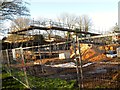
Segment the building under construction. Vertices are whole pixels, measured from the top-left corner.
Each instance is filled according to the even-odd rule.
[[[76,80],[77,86],[80,88],[92,87],[91,88],[95,87],[95,84],[94,84],[90,81],[93,80],[98,83],[103,82],[108,86],[108,81],[112,87],[112,82],[114,83],[113,87],[118,87],[118,81],[114,81],[110,79],[112,77],[110,76],[106,77],[106,74],[110,74],[109,70],[112,70],[112,75],[114,75],[114,71],[118,70],[120,69],[119,65],[118,67],[119,62],[116,64],[111,64],[106,66],[106,61],[112,60],[114,59],[108,58],[106,56],[106,52],[109,51],[115,50],[120,46],[118,40],[120,33],[109,34],[105,35],[101,35],[93,33],[80,31],[71,29],[52,26],[48,27],[32,26],[28,26],[30,27],[17,31],[7,33],[12,35],[5,38],[4,38],[2,42],[3,46],[1,51],[3,56],[3,64],[7,71],[15,78],[22,83],[28,88],[38,87],[36,86],[40,83],[35,81],[32,85],[33,82],[28,77],[32,76],[36,77],[57,78],[63,79],[68,81],[72,80]],[[73,33],[71,36],[63,37],[59,35],[55,34],[52,35],[46,38],[41,33],[41,31],[53,31],[59,33],[66,32]],[[37,36],[34,32],[30,34],[27,33],[34,30],[38,30]],[[117,40],[116,44],[111,46],[114,42],[113,37],[115,38],[118,37]],[[116,62],[118,58],[116,56]],[[19,38],[14,38],[14,37],[18,37]],[[94,77],[95,74],[95,79]]]

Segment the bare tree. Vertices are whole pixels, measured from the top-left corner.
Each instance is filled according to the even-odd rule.
[[[29,26],[31,20],[29,18],[19,17],[17,19],[13,20],[13,22],[11,24],[11,29],[12,31],[16,31],[20,30]]]
[[[92,24],[91,20],[90,19],[87,15],[82,15],[84,16],[80,16],[77,18],[77,22],[78,28],[81,32],[82,31],[88,32]]]
[[[18,31],[29,26],[30,20],[29,18],[20,17],[16,18],[18,19],[12,20],[11,27],[10,26],[11,31],[10,32]],[[24,35],[12,34],[10,35],[9,35],[7,39],[9,40],[7,41],[10,41],[14,43],[18,41],[23,40],[29,41],[31,38],[32,37],[28,37]],[[14,46],[19,46],[16,44],[18,43],[14,44]],[[21,34],[26,34],[26,32],[25,32]]]
[[[9,32],[5,29],[7,28],[4,26],[4,22],[7,20],[13,20],[17,17],[15,16],[29,16],[30,15],[29,10],[26,6],[30,3],[24,2],[24,0],[0,0],[0,26],[3,26],[3,27],[1,27],[0,32],[4,33],[2,32],[6,33]]]
[[[3,0],[0,5],[0,20],[4,20],[8,19],[13,20],[14,18],[14,16],[19,16],[19,15],[23,16],[26,15],[24,16],[29,15],[29,11],[27,7],[26,8],[26,4],[27,4],[29,3],[22,1],[24,0]]]
[[[76,26],[77,18],[78,17],[72,14],[64,13],[59,16],[61,17],[58,17],[59,22],[63,23],[64,26],[62,27],[66,27],[70,29],[74,29]],[[68,41],[71,37],[71,33],[69,32],[67,32],[67,35]]]
[[[84,27],[83,31],[88,32],[92,24],[90,19],[87,15],[83,15],[83,29]]]
[[[58,20],[63,23],[70,29],[74,29],[77,19],[78,18],[74,15],[66,13],[62,13],[64,14],[60,14],[62,15],[59,17],[58,16]]]
[[[80,15],[77,19],[77,23],[79,31],[82,31],[83,27],[83,19]]]
[[[33,24],[37,24],[39,26],[50,27],[54,25],[54,21],[52,19],[42,18],[44,17],[39,17],[35,22],[34,20],[35,23]],[[51,36],[53,32],[53,30],[46,30],[46,32],[44,32],[45,35],[46,33],[49,40],[51,39]]]

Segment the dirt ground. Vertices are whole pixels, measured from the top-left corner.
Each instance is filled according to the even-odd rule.
[[[86,67],[82,68],[83,72],[83,84],[84,88],[120,88],[120,64],[120,58],[110,58],[106,57],[105,52],[105,47],[96,46],[92,46],[92,47],[84,51],[86,52],[82,53],[82,59],[83,65],[87,63],[92,63],[92,64]],[[64,79],[69,81],[70,80],[77,80],[77,76],[76,67],[66,67],[68,68],[60,67],[56,67],[46,66],[49,65],[59,64],[63,63],[72,62],[76,63],[75,62],[72,58],[68,60],[60,60],[57,58],[53,59],[47,59],[40,62],[38,59],[39,64],[34,65],[34,64],[26,66],[27,73],[31,75],[33,75],[39,77],[55,78],[59,78]],[[112,62],[119,62],[119,63],[110,63]],[[80,68],[79,69],[80,71]]]
[[[106,65],[106,62],[120,62],[120,59],[118,58],[113,58],[113,59],[106,61],[101,61],[105,63],[95,62],[93,64],[86,67],[82,68],[83,72],[83,82],[82,80],[84,87],[85,88],[120,88],[120,64],[115,64],[117,63],[113,64],[109,63],[109,64],[107,63]],[[67,67],[68,68],[58,67],[53,67],[44,65],[40,66],[41,65],[34,65],[36,66],[28,67],[27,68],[27,73],[28,73],[35,76],[39,77],[54,78],[60,78],[68,81],[71,80],[77,80],[77,75],[76,68],[74,67],[69,68]],[[80,68],[79,69],[80,71]]]
[[[98,88],[96,87],[107,88],[120,88],[120,65],[118,64],[103,64],[97,63],[95,64],[90,66],[85,69],[83,69],[84,73],[84,82],[83,80],[84,84],[84,87],[87,88],[96,88],[94,87]],[[120,59],[116,58],[111,61],[113,61],[117,59],[120,63]],[[110,61],[109,61],[107,62],[112,62]]]
[[[104,48],[108,47],[110,49],[111,46],[115,46],[111,49],[115,49],[120,46],[118,45],[111,45],[107,46],[93,46],[90,48],[86,50],[85,49],[83,54],[82,52],[82,59],[83,64],[90,62],[94,63],[93,64],[87,67],[83,68],[83,78],[84,76],[83,82],[84,88],[119,88],[120,86],[120,64],[118,63],[119,64],[114,64],[108,63],[110,64],[101,63],[99,62],[120,62],[120,58],[110,58],[106,57],[105,53],[106,51],[106,49]],[[76,68],[58,68],[48,67],[44,66],[44,70],[45,68],[46,72],[50,72],[52,74],[50,75],[46,75],[46,77],[51,78],[59,78],[69,80],[73,79],[77,79]],[[72,58],[71,61],[74,61]],[[64,61],[64,60],[62,61],[63,63]],[[61,61],[59,62],[61,63]]]

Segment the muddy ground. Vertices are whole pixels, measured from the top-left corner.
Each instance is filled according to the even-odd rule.
[[[120,88],[120,58],[110,58],[106,57],[105,53],[103,52],[105,51],[103,47],[102,48],[94,46],[84,52],[84,54],[82,54],[82,64],[84,65],[88,63],[93,63],[88,66],[82,68],[83,72],[83,80],[82,80],[84,88]],[[70,67],[52,67],[55,65],[61,64],[68,63],[72,62],[75,63],[74,59],[72,58],[68,60],[60,60],[57,58],[52,58],[50,59],[38,60],[37,59],[36,64],[34,62],[28,63],[24,64],[26,65],[21,64],[15,65],[10,65],[14,68],[20,68],[25,66],[27,71],[27,74],[38,77],[55,78],[60,78],[68,81],[71,80],[77,80],[77,77],[76,66]],[[76,87],[78,84],[79,83],[76,83]],[[80,68],[79,69],[80,71]],[[80,78],[80,75],[79,76]]]
[[[84,76],[82,83],[83,81],[84,88],[98,88],[96,87],[101,88],[120,88],[120,64],[118,63],[107,63],[110,62],[120,62],[120,59],[118,58],[113,58],[113,59],[105,61],[101,61],[104,63],[96,62],[92,62],[92,64],[88,66],[83,68],[83,78]],[[33,75],[39,77],[55,78],[59,78],[64,79],[69,81],[70,80],[77,80],[77,78],[76,67],[65,67],[67,68],[61,67],[53,67],[45,65],[35,65],[33,66],[27,67],[27,73],[31,75]],[[53,62],[52,64],[54,64]]]

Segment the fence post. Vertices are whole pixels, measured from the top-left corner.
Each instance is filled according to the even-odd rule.
[[[26,70],[25,63],[24,56],[23,52],[24,54],[23,49],[21,46],[20,49],[22,57],[23,67],[25,77],[26,85],[27,83],[27,88],[30,88],[27,75]]]
[[[1,55],[0,60],[0,73],[2,73],[2,70],[3,58],[2,50],[0,50],[0,57]],[[0,79],[0,90],[2,90],[2,79]]]
[[[11,75],[11,71],[10,68],[11,70],[10,65],[10,61],[8,51],[8,49],[6,49],[6,50],[7,62],[9,70],[10,75]]]
[[[77,42],[78,40],[78,47],[79,53],[79,57],[80,69],[80,73],[81,79],[80,86],[81,84],[80,88],[81,88],[85,87],[83,85],[83,75],[82,64],[82,60],[81,51],[80,42],[78,38]],[[77,37],[78,37],[78,36],[77,35]]]
[[[80,71],[79,70],[77,57],[76,52],[76,42],[77,41],[73,40],[74,50],[75,55],[75,59],[74,59],[76,63],[76,65],[77,77],[79,89],[80,90]]]
[[[39,55],[41,68],[42,72],[43,74],[44,72],[42,61],[40,50],[38,47],[38,49]]]

